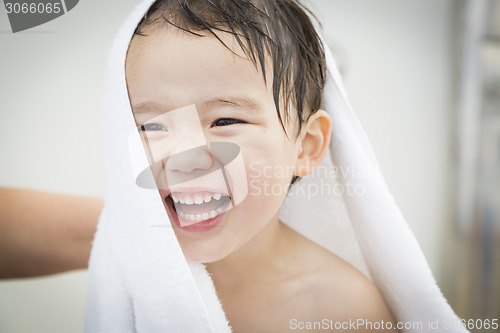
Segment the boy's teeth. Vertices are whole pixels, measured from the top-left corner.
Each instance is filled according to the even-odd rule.
[[[182,193],[175,193],[177,194],[172,193],[171,196],[175,204],[176,203],[186,204],[189,205],[207,203],[211,201],[212,199],[219,200],[220,200],[223,195],[220,193],[216,193],[212,194],[208,193],[201,193],[189,194],[185,193],[181,194]]]
[[[202,204],[204,201],[203,197],[199,194],[195,194],[194,196],[194,200],[193,198],[195,204]]]
[[[192,193],[180,193],[182,192],[171,193],[171,197],[174,202],[176,212],[181,220],[185,221],[188,225],[212,219],[223,213],[228,206],[230,198],[229,196],[219,193],[208,192],[202,191],[204,192]]]
[[[213,210],[208,213],[198,214],[186,214],[182,212],[178,212],[179,217],[182,219],[190,221],[194,221],[199,222],[213,218],[220,214],[222,211],[222,209],[216,209],[218,210]]]

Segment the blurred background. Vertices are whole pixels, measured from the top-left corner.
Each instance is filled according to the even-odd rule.
[[[323,24],[324,34],[339,63],[351,101],[372,142],[390,189],[417,238],[444,294],[458,315],[467,319],[500,318],[500,0],[305,0]],[[36,189],[50,192],[97,196],[103,196],[103,176],[101,168],[101,122],[100,109],[107,52],[120,25],[138,1],[82,0],[73,10],[53,21],[26,31],[12,34],[4,8],[0,9],[0,186]],[[0,281],[0,333],[40,332],[82,332],[87,276],[85,270],[46,277]]]

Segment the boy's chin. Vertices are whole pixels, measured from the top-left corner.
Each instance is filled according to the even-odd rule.
[[[214,248],[208,249],[203,249],[198,246],[197,245],[195,249],[189,246],[181,243],[181,248],[186,259],[192,262],[205,264],[209,264],[223,259],[229,255],[230,251],[221,248],[219,249]]]

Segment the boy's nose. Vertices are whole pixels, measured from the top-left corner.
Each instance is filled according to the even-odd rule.
[[[180,172],[185,174],[192,173],[195,171],[210,170],[213,164],[213,160],[211,154],[207,145],[203,145],[182,151],[176,153],[172,155],[167,159],[165,167],[167,172],[170,173]]]

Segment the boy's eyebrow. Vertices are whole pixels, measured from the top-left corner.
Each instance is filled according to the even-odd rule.
[[[132,109],[134,113],[143,113],[152,112],[150,111],[156,112],[163,108],[162,107],[159,103],[151,102],[144,102],[146,103],[135,104],[137,105],[132,105]]]
[[[260,103],[256,100],[250,97],[242,96],[231,96],[227,97],[217,97],[203,103],[203,107],[211,107],[219,104],[226,105],[231,105],[240,108],[252,110],[259,110],[262,108]]]
[[[244,109],[256,111],[263,109],[261,105],[257,100],[250,97],[242,96],[229,96],[227,97],[216,97],[202,103],[201,106],[203,108],[209,108],[218,105],[229,105]],[[144,113],[152,112],[156,113],[165,112],[165,110],[170,110],[167,106],[157,102],[145,102],[132,106],[133,112],[137,114]]]

